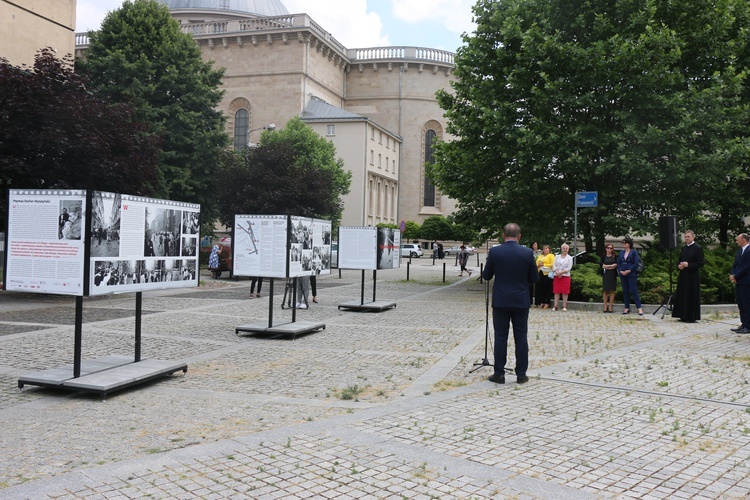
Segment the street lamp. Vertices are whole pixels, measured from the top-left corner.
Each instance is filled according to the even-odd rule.
[[[276,128],[275,124],[271,123],[248,131],[248,139],[252,138],[251,137],[252,132],[254,132],[260,130],[267,130],[272,131]],[[247,144],[248,149],[249,148],[253,148],[259,146],[255,143],[253,143],[249,140]]]

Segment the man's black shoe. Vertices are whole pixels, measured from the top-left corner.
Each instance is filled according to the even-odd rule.
[[[499,374],[496,373],[488,377],[489,381],[500,384],[504,384],[505,383],[505,379],[504,374]]]
[[[527,382],[529,381],[529,377],[525,375],[520,375],[518,376],[517,377],[517,382],[518,384],[522,384]]]
[[[736,333],[745,334],[750,333],[750,329],[745,328],[741,328],[739,331],[738,329]]]
[[[731,331],[736,332],[740,332],[745,327],[741,326],[737,328],[732,328]]]

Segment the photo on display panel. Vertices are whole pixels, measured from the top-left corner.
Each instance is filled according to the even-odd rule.
[[[325,245],[321,247],[321,270],[331,270],[331,254],[330,245]]]
[[[192,237],[186,236],[182,238],[182,256],[189,257],[193,257],[196,255],[197,237]]]
[[[82,226],[84,222],[84,215],[81,202],[74,200],[61,200],[59,218],[58,239],[77,240],[81,240],[82,230]]]
[[[302,243],[294,243],[290,245],[290,262],[300,262],[302,254]]]
[[[184,211],[183,213],[182,230],[183,234],[195,235],[198,234],[200,226],[199,217],[199,212]]]
[[[90,253],[91,257],[118,257],[120,253],[121,200],[120,194],[112,193],[105,193],[98,191],[94,191],[92,195],[91,220],[91,236]]]
[[[180,228],[182,211],[178,210],[147,207],[145,211],[145,230],[144,255],[148,257],[155,257],[180,256]]]

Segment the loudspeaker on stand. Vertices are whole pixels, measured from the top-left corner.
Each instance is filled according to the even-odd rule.
[[[660,247],[663,249],[673,249],[678,248],[679,244],[678,237],[678,218],[675,216],[663,216],[659,218],[659,235]]]

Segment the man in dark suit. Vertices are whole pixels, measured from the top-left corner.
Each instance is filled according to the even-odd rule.
[[[507,343],[512,320],[515,346],[516,368],[517,383],[524,383],[528,381],[526,373],[528,366],[528,344],[527,337],[530,302],[529,284],[538,282],[539,276],[532,250],[519,245],[521,236],[520,227],[514,223],[509,223],[503,228],[504,243],[490,249],[482,276],[485,280],[489,280],[495,277],[492,298],[494,334],[495,335],[494,356],[494,373],[489,378],[490,382],[505,383],[505,366],[507,359]]]
[[[734,263],[731,270],[730,281],[736,285],[736,295],[737,303],[739,308],[741,323],[740,327],[732,330],[738,333],[750,333],[750,236],[744,233],[737,236],[736,241],[739,249],[736,255]]]

